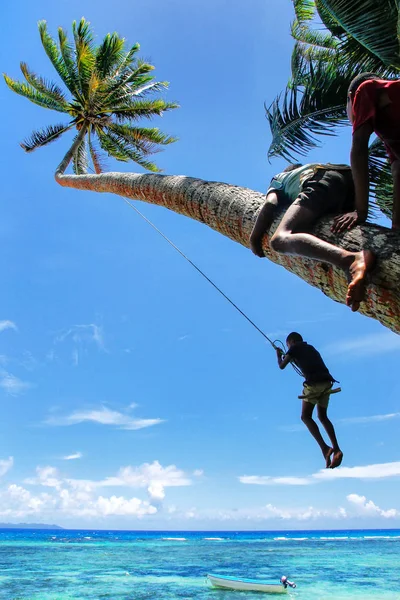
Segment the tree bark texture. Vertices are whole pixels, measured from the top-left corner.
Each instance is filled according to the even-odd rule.
[[[158,205],[201,222],[244,246],[249,248],[249,239],[257,214],[265,199],[262,193],[250,189],[218,182],[211,182],[190,177],[152,174],[117,173],[112,172],[95,175],[63,175],[67,160],[63,160],[56,172],[56,180],[60,185],[77,189],[110,193]],[[371,249],[378,257],[377,266],[371,274],[365,300],[361,305],[359,312],[375,319],[391,330],[400,333],[400,233],[378,226],[366,224],[340,235],[333,234],[330,230],[332,219],[328,217],[320,220],[312,232],[322,239],[351,251]],[[280,212],[262,242],[266,257],[298,276],[311,285],[320,289],[325,295],[338,302],[345,303],[347,280],[343,271],[328,264],[320,263],[300,257],[278,254],[269,247],[269,239],[274,232],[282,216]]]

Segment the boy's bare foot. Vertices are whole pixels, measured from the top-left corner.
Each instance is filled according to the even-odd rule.
[[[355,255],[354,259],[349,268],[349,271],[351,280],[347,290],[346,301],[347,306],[351,307],[351,310],[354,312],[358,310],[361,302],[363,301],[365,296],[366,276],[375,267],[376,257],[370,250],[364,250],[359,252]]]
[[[340,450],[335,453],[334,454],[333,459],[330,466],[331,469],[338,467],[341,463],[343,458],[343,454]]]
[[[326,468],[330,468],[331,464],[331,457],[334,452],[333,448],[329,447],[324,453],[324,457],[326,461]]]

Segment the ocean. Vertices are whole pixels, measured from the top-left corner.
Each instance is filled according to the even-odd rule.
[[[288,593],[287,598],[302,600],[400,600],[400,530],[221,532],[170,532],[66,530],[20,530],[2,529],[0,533],[0,598],[7,600],[65,600],[69,599],[158,600],[188,599],[209,600],[253,600],[263,598],[285,597],[251,592],[225,591],[211,588],[205,577],[208,572],[278,581],[285,574],[298,585]]]

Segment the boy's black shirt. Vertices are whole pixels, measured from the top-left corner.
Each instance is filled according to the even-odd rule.
[[[301,370],[305,378],[305,383],[310,384],[326,382],[333,383],[334,379],[325,364],[319,352],[311,345],[306,342],[298,342],[290,347],[287,353],[289,356]]]

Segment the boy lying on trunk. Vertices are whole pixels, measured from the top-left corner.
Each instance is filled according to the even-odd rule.
[[[271,248],[277,252],[302,256],[342,268],[347,274],[349,281],[346,303],[353,311],[357,311],[365,296],[366,276],[375,266],[375,255],[370,251],[351,252],[320,239],[308,233],[318,219],[327,214],[340,214],[354,210],[354,185],[350,167],[346,165],[322,164],[294,164],[287,167],[284,171],[273,178],[267,191],[265,203],[259,213],[250,238],[250,248],[258,257],[264,257],[262,246],[262,238],[273,222],[277,209],[283,206],[288,206],[279,225],[270,241]]]

